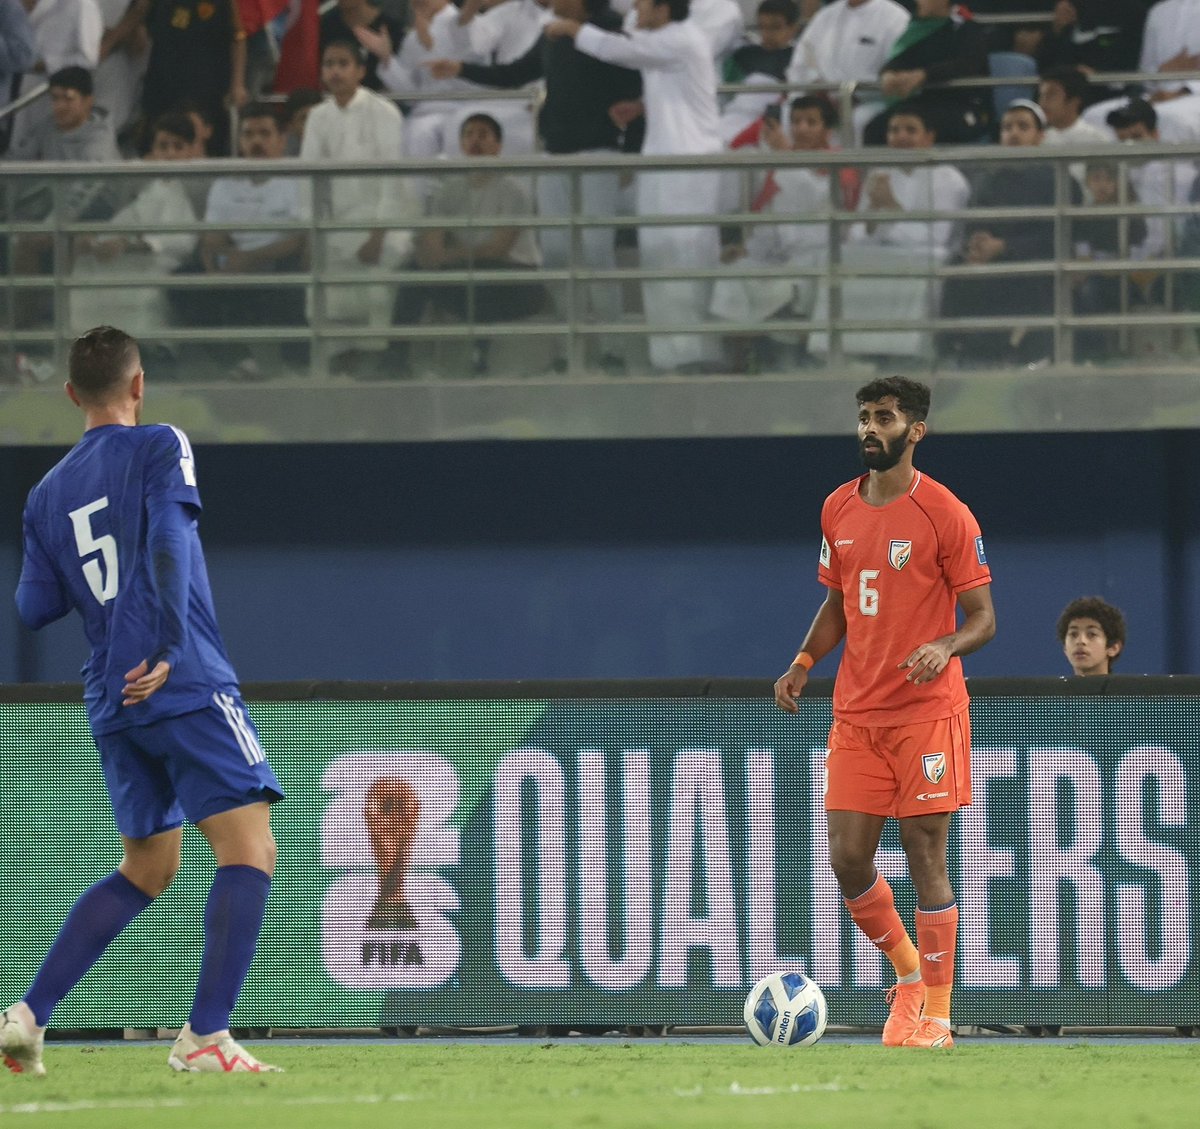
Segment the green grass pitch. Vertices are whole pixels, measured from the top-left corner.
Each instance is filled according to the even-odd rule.
[[[966,1039],[951,1052],[906,1051],[838,1041],[834,1036],[807,1050],[787,1051],[725,1043],[713,1046],[614,1040],[612,1044],[526,1043],[513,1046],[416,1043],[292,1045],[285,1039],[251,1045],[258,1055],[287,1069],[286,1075],[177,1075],[165,1065],[169,1045],[48,1044],[46,1078],[4,1075],[0,1080],[0,1124],[14,1128],[106,1129],[175,1125],[192,1129],[320,1129],[394,1127],[452,1129],[725,1129],[772,1124],[796,1127],[1019,1129],[1028,1126],[1062,1126],[1066,1129],[1144,1129],[1193,1125],[1200,1107],[1200,1043],[1116,1045],[1069,1041],[1035,1045]]]

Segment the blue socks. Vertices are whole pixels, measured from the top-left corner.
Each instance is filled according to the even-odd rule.
[[[153,900],[116,870],[86,890],[75,902],[25,998],[39,1026],[46,1025],[55,1006],[97,961],[112,942]]]
[[[218,868],[209,895],[204,916],[205,942],[200,975],[190,1021],[194,1033],[204,1035],[228,1028],[229,1016],[253,958],[272,879],[258,868],[243,865]],[[111,943],[153,900],[117,870],[85,891],[75,902],[24,999],[39,1026],[46,1026],[56,1005],[99,959]]]
[[[189,1019],[193,1034],[206,1035],[229,1028],[229,1017],[253,958],[264,915],[271,879],[266,873],[252,866],[237,865],[218,868],[206,904],[204,920],[205,940],[201,969],[194,1003]]]

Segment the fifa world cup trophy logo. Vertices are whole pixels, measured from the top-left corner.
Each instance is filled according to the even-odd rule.
[[[409,931],[416,929],[417,923],[406,895],[405,884],[417,831],[420,805],[416,792],[406,779],[399,777],[382,777],[375,780],[367,792],[364,808],[364,816],[380,879],[379,893],[366,928],[376,930]]]

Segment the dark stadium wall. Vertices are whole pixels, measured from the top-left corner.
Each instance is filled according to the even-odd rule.
[[[481,679],[715,676],[775,676],[792,654],[824,593],[815,580],[819,506],[828,490],[859,472],[852,437],[799,439],[468,443],[416,445],[198,446],[196,459],[205,508],[202,526],[222,629],[244,681],[305,679]],[[1060,607],[1079,594],[1099,594],[1124,608],[1131,628],[1122,673],[1200,673],[1200,641],[1197,637],[1200,508],[1188,483],[1194,475],[1196,432],[1013,435],[931,435],[921,448],[920,466],[966,499],[980,520],[993,572],[1000,633],[967,667],[975,675],[1057,675],[1068,671],[1052,632]],[[74,681],[85,649],[73,618],[32,636],[17,625],[11,597],[19,567],[20,510],[26,491],[62,452],[49,448],[0,449],[0,681]]]

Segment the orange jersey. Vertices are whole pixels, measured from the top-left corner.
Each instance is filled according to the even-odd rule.
[[[991,582],[978,524],[968,508],[947,489],[918,471],[907,494],[882,507],[871,506],[860,497],[861,477],[836,489],[822,505],[819,580],[828,587],[842,592],[846,623],[845,649],[836,680],[833,702],[834,716],[860,726],[903,725],[949,717],[968,706],[968,698],[960,659],[954,657],[938,677],[920,686],[909,682],[899,665],[919,646],[957,630],[957,596],[962,592]]]

